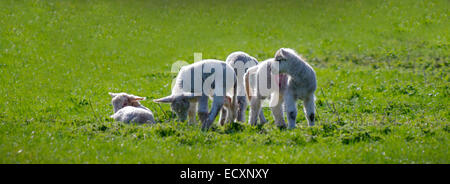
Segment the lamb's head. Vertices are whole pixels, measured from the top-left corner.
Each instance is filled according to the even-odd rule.
[[[112,97],[112,101],[111,101],[114,108],[114,112],[116,112],[121,109],[127,106],[131,106],[138,107],[142,105],[139,102],[139,101],[147,99],[145,97],[141,97],[125,93],[111,93],[110,91],[109,95]]]
[[[171,103],[171,107],[172,111],[176,114],[180,121],[184,122],[187,118],[188,112],[189,107],[191,102],[189,101],[196,97],[192,95],[180,94],[182,95],[172,95],[158,99],[155,99],[154,102],[159,103]]]
[[[275,66],[271,66],[275,69],[278,69],[278,72],[281,73],[286,73],[290,67],[295,66],[298,62],[302,60],[300,56],[293,50],[288,48],[282,48],[278,50],[275,55]]]

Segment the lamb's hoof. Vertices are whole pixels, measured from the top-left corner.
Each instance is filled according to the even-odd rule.
[[[204,123],[207,119],[208,113],[206,112],[199,112],[198,115],[201,122]]]
[[[238,112],[238,115],[236,119],[237,119],[237,121],[241,122],[245,122],[245,115],[241,115],[243,114],[240,112]]]
[[[204,131],[208,131],[210,128],[214,120],[207,119],[202,125],[202,130]]]
[[[249,121],[248,124],[252,126],[253,126],[257,125],[257,121],[253,122]]]
[[[236,119],[238,123],[239,122],[240,122],[244,123],[245,122],[245,118],[238,118]]]
[[[280,129],[286,129],[287,127],[285,123],[277,123],[277,127]]]
[[[219,122],[222,127],[225,123],[225,119],[221,119],[223,120],[219,120],[221,121]]]
[[[263,125],[267,123],[269,121],[265,120],[265,121],[260,120],[260,125]]]

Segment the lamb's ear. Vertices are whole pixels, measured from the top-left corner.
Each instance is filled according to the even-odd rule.
[[[117,97],[117,93],[108,92],[110,93],[108,93],[113,99],[116,95]]]
[[[278,50],[275,55],[275,60],[278,61],[285,60],[286,58],[286,52],[284,48],[282,48]]]
[[[132,96],[131,99],[135,101],[141,101],[146,100],[146,97]]]
[[[171,95],[172,96],[169,96],[158,99],[153,100],[153,102],[158,103],[171,103],[174,99],[175,98]]]
[[[146,97],[139,97],[135,99],[138,101],[142,101],[146,100]]]

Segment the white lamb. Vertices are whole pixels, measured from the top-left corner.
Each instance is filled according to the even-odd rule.
[[[246,88],[251,104],[249,123],[253,125],[256,124],[256,117],[257,117],[261,107],[261,99],[271,97],[271,105],[272,111],[276,124],[281,127],[286,126],[284,121],[282,104],[284,103],[288,118],[288,128],[292,129],[296,127],[297,105],[296,101],[299,99],[303,101],[304,110],[309,126],[313,126],[315,119],[315,101],[314,93],[317,87],[316,76],[315,72],[311,66],[305,61],[292,49],[281,48],[276,53],[274,59],[270,59],[255,67],[250,68],[245,75]],[[267,83],[272,83],[271,78],[278,82],[279,89],[266,90],[264,95],[260,93],[265,89],[259,85]],[[248,81],[253,78],[257,83],[253,84]]]
[[[275,64],[273,66],[275,73],[285,74],[289,75],[289,79],[287,85],[287,89],[284,95],[284,100],[289,124],[287,128],[295,128],[296,119],[297,113],[297,100],[299,99],[303,101],[304,112],[309,125],[309,126],[313,126],[315,121],[315,98],[314,94],[317,87],[316,74],[313,68],[301,57],[297,54],[294,50],[286,48],[281,48],[276,52],[275,57]]]
[[[108,93],[112,98],[112,104],[114,108],[114,114],[110,117],[118,121],[126,123],[138,123],[142,124],[146,123],[155,124],[153,113],[147,108],[138,102],[145,99],[145,97],[141,97],[132,95],[125,93]]]
[[[276,124],[281,127],[285,126],[282,109],[283,95],[286,90],[288,76],[282,74],[280,75],[272,73],[272,66],[274,59],[269,59],[259,63],[257,66],[249,68],[247,72],[245,73],[244,78],[246,92],[249,102],[250,100],[249,124],[253,125],[257,125],[257,118],[258,116],[262,124],[266,123],[264,115],[262,111],[262,100],[269,98],[271,110]]]
[[[252,67],[258,65],[258,60],[246,53],[241,51],[237,51],[232,53],[227,57],[226,62],[228,64],[232,67],[233,67],[236,74],[237,80],[237,107],[233,108],[238,111],[237,112],[237,121],[243,122],[245,121],[245,117],[246,109],[248,104],[246,95],[245,91],[244,80],[244,75],[250,67]]]
[[[189,115],[189,124],[195,123],[195,114],[197,111],[197,103],[198,105],[198,116],[202,123],[202,129],[207,130],[212,124],[220,110],[225,106],[225,111],[222,111],[221,118],[221,123],[226,115],[226,121],[231,122],[235,117],[233,107],[236,105],[229,105],[235,103],[236,99],[230,99],[225,95],[232,93],[234,94],[230,96],[235,96],[236,92],[235,82],[236,80],[235,74],[232,67],[220,60],[208,59],[202,61],[196,62],[181,69],[177,76],[175,84],[172,89],[172,94],[169,96],[154,100],[154,102],[161,103],[171,103],[171,109],[178,117],[180,121],[185,121]],[[208,114],[208,102],[210,96],[213,100],[211,110]]]

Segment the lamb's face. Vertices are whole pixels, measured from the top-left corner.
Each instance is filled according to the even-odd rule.
[[[171,95],[159,99],[155,99],[154,102],[159,103],[170,103],[171,105],[171,110],[176,114],[180,121],[184,121],[187,119],[188,111],[190,104],[190,99],[195,98],[194,96],[190,95]]]
[[[113,108],[114,108],[114,112],[116,112],[121,109],[125,107],[130,105],[131,103],[129,102],[127,97],[123,96],[116,96],[118,97],[114,97],[111,102],[112,102]]]
[[[187,119],[188,111],[190,104],[189,100],[185,97],[184,96],[180,96],[175,98],[174,99],[171,103],[171,108],[173,112],[175,112],[180,121],[184,121]]]

